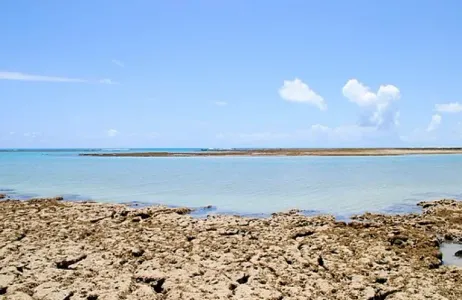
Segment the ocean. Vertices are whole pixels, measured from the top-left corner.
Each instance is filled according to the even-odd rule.
[[[345,217],[364,212],[406,213],[417,210],[416,203],[422,200],[430,200],[442,198],[462,198],[462,155],[429,155],[374,157],[151,157],[81,157],[79,153],[91,151],[107,152],[122,151],[199,151],[199,149],[44,149],[16,150],[0,150],[0,192],[22,199],[61,195],[70,200],[91,200],[116,203],[162,204],[172,206],[184,206],[196,208],[212,205],[205,213],[216,213],[250,215],[265,215],[295,208],[304,210],[306,214],[333,214],[339,217]]]

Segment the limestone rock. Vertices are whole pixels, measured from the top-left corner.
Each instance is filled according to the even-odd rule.
[[[441,255],[437,248],[446,236],[453,242],[462,241],[462,202],[443,200],[423,203],[423,214],[401,215],[365,214],[353,217],[353,223],[337,222],[333,216],[307,216],[294,212],[273,214],[270,218],[252,218],[218,215],[198,219],[186,214],[190,209],[167,208],[161,206],[134,208],[123,205],[82,202],[76,203],[54,199],[37,199],[29,201],[0,201],[0,299],[88,300],[149,299],[175,300],[180,299],[338,299],[396,300],[401,299],[462,299],[462,268],[441,265]]]

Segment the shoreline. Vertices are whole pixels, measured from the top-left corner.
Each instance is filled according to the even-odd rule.
[[[52,194],[44,195],[34,193],[26,194],[17,193],[14,189],[0,189],[0,201],[10,200],[21,201],[29,201],[37,199],[53,199],[59,201],[74,203],[95,203],[113,205],[123,205],[129,208],[138,209],[142,209],[152,207],[163,207],[171,209],[183,208],[191,210],[189,214],[195,218],[201,218],[209,216],[230,216],[248,218],[257,218],[261,219],[268,218],[275,214],[288,211],[296,212],[301,215],[309,217],[322,216],[330,216],[334,217],[339,221],[346,221],[351,220],[351,217],[367,213],[391,215],[398,215],[419,213],[423,212],[418,203],[426,201],[430,201],[429,198],[423,198],[419,200],[415,200],[412,204],[408,203],[392,204],[377,210],[367,210],[343,212],[337,212],[326,210],[319,210],[307,208],[288,207],[281,210],[267,211],[223,210],[217,205],[204,203],[203,205],[194,206],[180,205],[174,203],[156,202],[147,202],[134,200],[113,202],[99,199],[86,198],[77,194],[70,196],[66,194],[57,194],[61,196],[52,196]],[[457,201],[462,201],[462,199],[456,198],[452,198]]]
[[[251,157],[274,156],[389,156],[412,155],[426,155],[449,154],[462,154],[462,148],[454,148],[334,148],[320,149],[298,148],[259,149],[241,149],[219,150],[209,150],[205,149],[197,152],[133,152],[99,153],[80,153],[79,156],[112,157],[205,157],[242,156]]]
[[[451,200],[426,201],[418,204],[424,211],[420,214],[389,215],[367,213],[353,217],[352,222],[346,223],[327,215],[311,216],[300,215],[296,210],[274,214],[266,218],[258,218],[218,215],[200,219],[191,217],[189,208],[169,208],[161,206],[131,208],[121,204],[62,201],[58,198],[24,200],[0,200],[0,292],[8,299],[279,299],[462,299],[462,268],[442,264],[444,258],[437,249],[443,241],[462,242],[462,202]]]

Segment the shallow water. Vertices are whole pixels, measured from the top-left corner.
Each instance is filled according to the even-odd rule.
[[[0,189],[10,190],[5,193],[21,198],[62,195],[69,199],[89,199],[108,202],[126,202],[155,203],[179,206],[199,207],[213,204],[212,213],[264,214],[296,208],[303,209],[311,213],[330,213],[343,216],[370,211],[393,213],[415,211],[417,201],[442,198],[462,198],[462,178],[459,171],[462,167],[462,155],[433,155],[378,157],[170,157],[156,158],[78,157],[79,150],[50,151],[49,150],[25,151],[0,151]],[[196,151],[199,149],[174,149],[184,151]],[[146,149],[137,149],[132,151],[146,151]]]
[[[441,253],[442,251],[443,257],[443,264],[448,265],[453,265],[462,267],[462,258],[457,257],[454,255],[457,251],[462,250],[462,244],[452,243],[443,243],[440,248]]]

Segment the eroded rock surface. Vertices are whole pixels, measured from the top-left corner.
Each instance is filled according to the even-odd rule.
[[[295,212],[274,214],[271,218],[257,219],[228,216],[211,216],[205,219],[197,219],[187,215],[189,209],[172,209],[161,207],[134,209],[121,205],[64,202],[57,199],[35,199],[31,201],[0,201],[0,299],[51,299],[56,300],[93,299],[339,299],[462,299],[462,269],[452,266],[443,266],[438,246],[441,240],[462,241],[462,203],[450,200],[421,203],[424,213],[399,216],[368,214],[355,217],[352,223],[337,222],[332,216],[305,217]]]

